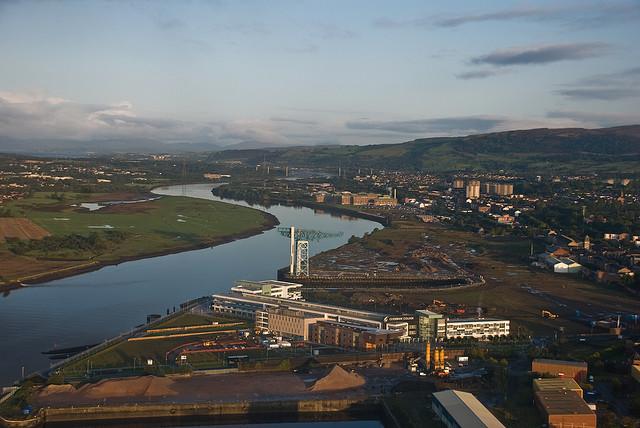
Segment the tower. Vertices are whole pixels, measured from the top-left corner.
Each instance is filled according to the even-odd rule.
[[[301,240],[297,242],[297,252],[296,275],[299,276],[309,276],[309,261],[308,250],[309,242],[305,240]]]
[[[426,345],[425,360],[426,365],[427,369],[430,368],[431,362],[431,344],[429,340]]]
[[[591,248],[591,244],[589,235],[586,235],[584,239],[584,241],[583,246],[585,250],[590,250]]]
[[[296,251],[296,247],[295,242],[296,244],[295,235],[295,227],[291,225],[290,230],[290,262],[289,273],[292,277],[293,276],[295,272],[295,266],[296,258],[295,260]]]

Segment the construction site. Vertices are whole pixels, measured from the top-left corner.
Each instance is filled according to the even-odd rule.
[[[413,230],[413,224],[400,224],[394,226],[361,238],[357,238],[342,246],[309,258],[310,241],[301,238],[306,231],[296,231],[293,226],[289,232],[290,242],[290,263],[288,268],[279,269],[278,276],[280,280],[297,282],[313,288],[389,288],[393,289],[412,288],[450,288],[475,285],[483,283],[482,278],[457,264],[446,252],[424,240],[420,230]]]

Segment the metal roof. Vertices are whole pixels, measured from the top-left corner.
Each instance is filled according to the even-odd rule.
[[[473,394],[455,390],[445,390],[433,394],[434,398],[441,404],[461,428],[505,428],[503,424],[492,414],[489,411]]]

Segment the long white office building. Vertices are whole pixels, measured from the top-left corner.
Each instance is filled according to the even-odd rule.
[[[487,318],[475,318],[459,319],[451,318],[446,320],[446,338],[463,338],[468,337],[480,339],[484,339],[490,336],[506,336],[510,334],[510,320]]]
[[[252,281],[248,280],[237,280],[230,291],[245,295],[259,295],[282,298],[294,300],[302,300],[302,284],[275,280]]]
[[[262,314],[271,309],[287,309],[308,315],[334,321],[381,329],[386,328],[385,320],[389,315],[379,313],[329,305],[320,304],[297,300],[285,299],[262,295],[254,295],[245,294],[241,295],[212,295],[212,311],[225,315],[255,320],[257,312]]]

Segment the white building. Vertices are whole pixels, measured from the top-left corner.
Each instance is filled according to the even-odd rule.
[[[471,393],[454,390],[445,390],[433,393],[432,407],[434,411],[446,427],[451,428],[505,428],[503,424]]]
[[[510,321],[506,320],[487,318],[476,318],[472,319],[446,319],[446,338],[464,338],[468,337],[480,339],[488,338],[488,336],[506,336],[510,334]]]
[[[231,289],[233,292],[245,295],[260,295],[295,300],[302,300],[302,291],[301,293],[302,284],[273,280],[255,281],[243,280],[235,281],[235,285]]]
[[[578,263],[570,258],[564,257],[556,257],[552,254],[544,253],[543,260],[546,265],[553,269],[554,273],[579,273],[583,267]]]

